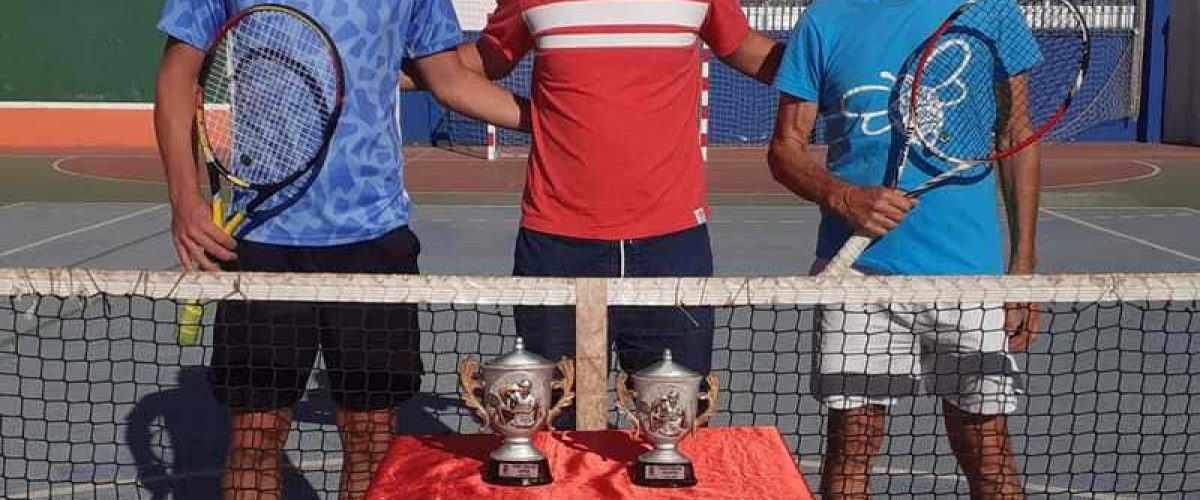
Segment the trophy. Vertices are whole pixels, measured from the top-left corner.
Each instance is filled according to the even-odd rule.
[[[633,484],[654,487],[678,487],[693,486],[697,483],[691,461],[677,450],[677,445],[688,434],[694,434],[697,428],[707,422],[717,410],[718,381],[715,375],[707,376],[708,388],[707,394],[699,394],[701,376],[674,362],[669,349],[664,351],[662,360],[632,375],[633,389],[627,386],[629,376],[623,372],[617,374],[617,408],[629,417],[635,426],[636,434],[649,440],[655,448],[638,457],[633,470]],[[704,414],[697,415],[699,400],[708,401]]]
[[[498,433],[504,437],[502,445],[490,453],[484,476],[485,481],[492,484],[512,486],[531,486],[551,483],[553,479],[547,458],[532,444],[532,434],[544,427],[553,430],[551,423],[573,400],[574,362],[565,357],[556,364],[525,350],[523,339],[518,337],[514,351],[482,365],[476,360],[468,358],[461,362],[459,371],[463,402],[478,415],[484,429]],[[555,389],[562,391],[562,397],[552,406],[548,404]],[[562,375],[561,380],[554,380],[553,373],[557,369]],[[482,393],[482,403],[478,397],[477,393]]]

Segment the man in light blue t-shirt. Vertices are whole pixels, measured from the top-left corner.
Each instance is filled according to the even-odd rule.
[[[769,160],[775,178],[797,194],[820,205],[822,214],[814,272],[830,259],[854,231],[879,238],[854,266],[857,273],[919,275],[1032,273],[1035,265],[1034,243],[1040,170],[1037,149],[1027,149],[993,175],[987,169],[969,173],[923,196],[919,204],[902,194],[945,168],[916,147],[895,191],[882,186],[903,141],[888,104],[910,87],[914,52],[962,0],[818,0],[808,9],[796,27],[774,84],[782,93]],[[941,396],[950,441],[976,498],[1020,497],[1021,490],[1007,436],[1005,414],[1015,411],[1019,378],[1009,352],[1023,351],[1031,341],[1037,313],[1028,305],[968,304],[948,310],[935,304],[848,305],[821,311],[814,391],[831,412],[821,492],[831,498],[868,495],[871,461],[882,445],[886,409],[898,397],[924,390]],[[988,16],[965,14],[962,22],[995,40],[994,65],[1016,95],[1024,95],[1026,72],[1039,61],[1036,40],[1028,29],[994,29],[1004,24],[1026,24],[1014,0],[986,0]],[[995,73],[980,75],[966,72],[928,78],[921,84],[953,104],[966,92],[992,91]],[[822,116],[828,145],[827,168],[806,154],[817,116]],[[1006,270],[996,194],[998,180],[1010,221],[1010,258]]]
[[[211,222],[208,205],[200,193],[191,139],[197,75],[206,49],[223,23],[239,11],[264,2],[253,0],[166,0],[158,28],[169,37],[158,75],[155,123],[171,196],[174,243],[183,267],[243,271],[377,273],[417,273],[420,244],[408,227],[410,201],[405,187],[401,137],[396,116],[401,67],[409,63],[441,103],[459,112],[513,129],[528,121],[527,103],[463,67],[454,50],[463,40],[450,0],[287,0],[283,2],[312,16],[329,32],[342,57],[346,84],[344,108],[322,169],[301,200],[235,241]],[[419,390],[422,367],[416,305],[406,304],[368,304],[246,303],[231,301],[219,304],[214,325],[209,377],[215,397],[231,410],[231,442],[221,486],[225,498],[279,498],[280,459],[290,428],[293,407],[303,394],[318,352],[325,364],[344,450],[341,498],[361,498],[390,443],[396,406]]]

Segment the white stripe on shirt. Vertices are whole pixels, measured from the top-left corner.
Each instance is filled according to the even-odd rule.
[[[531,8],[523,14],[531,32],[536,35],[548,30],[573,27],[630,26],[642,25],[657,26],[677,26],[695,30],[701,26],[707,14],[709,7],[707,3],[682,0],[583,0],[559,2]]]
[[[693,33],[622,33],[620,34],[584,34],[550,35],[540,37],[537,41],[537,48],[542,50],[551,49],[602,48],[622,47],[626,48],[639,47],[686,47],[696,44],[697,36]]]

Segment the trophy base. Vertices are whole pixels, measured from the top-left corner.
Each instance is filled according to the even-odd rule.
[[[650,487],[669,488],[689,487],[697,484],[692,463],[674,463],[668,464],[658,463],[638,462],[633,465],[633,483],[640,486]]]
[[[490,484],[505,486],[531,486],[544,485],[553,482],[548,460],[544,458],[538,461],[525,462],[489,460],[483,477],[484,481]]]

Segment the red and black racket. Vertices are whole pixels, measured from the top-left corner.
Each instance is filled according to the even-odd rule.
[[[1084,82],[1089,63],[1091,42],[1085,18],[1076,6],[1067,0],[1042,0],[1022,9],[1012,0],[968,0],[953,11],[919,49],[911,62],[911,74],[900,78],[892,103],[897,127],[902,128],[904,140],[896,164],[887,177],[888,186],[896,189],[914,153],[920,156],[923,170],[933,169],[928,178],[905,192],[914,198],[963,176],[985,175],[994,165],[1015,159],[1046,136],[1068,113],[1074,96]],[[846,274],[873,241],[869,236],[853,234],[823,271],[824,275]]]

